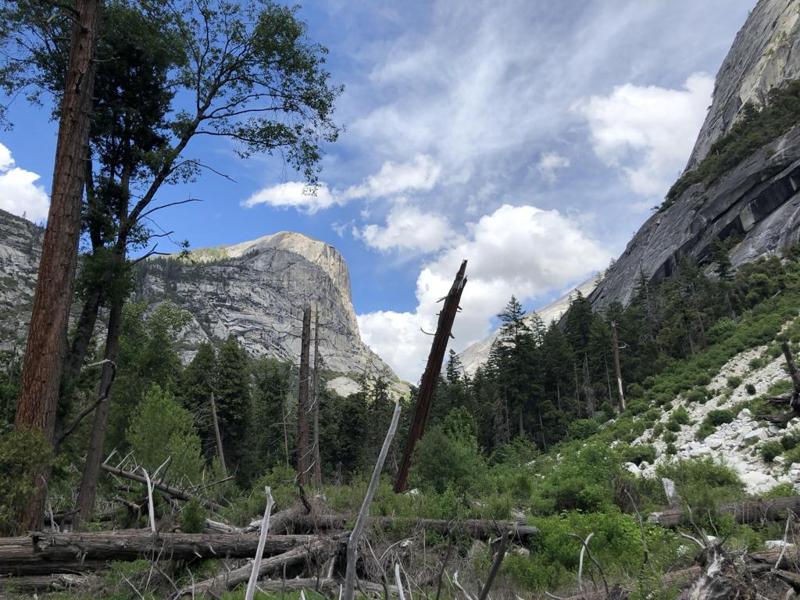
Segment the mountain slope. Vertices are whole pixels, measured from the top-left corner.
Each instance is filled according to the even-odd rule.
[[[297,361],[300,353],[300,336],[303,305],[309,304],[320,309],[320,343],[325,369],[343,375],[333,380],[333,388],[342,392],[355,390],[355,380],[364,374],[382,374],[394,382],[398,392],[404,389],[388,366],[361,341],[351,300],[349,272],[343,257],[332,246],[296,233],[282,232],[249,242],[193,251],[185,260],[174,257],[151,259],[138,264],[135,273],[134,299],[154,305],[169,300],[187,311],[191,317],[178,342],[184,359],[190,359],[198,345],[205,341],[218,342],[232,335],[253,355]],[[0,349],[11,349],[24,343],[40,251],[42,230],[23,219],[0,211],[0,342]]]
[[[651,281],[670,276],[683,256],[708,262],[714,244],[719,240],[726,240],[733,246],[730,255],[734,267],[764,255],[779,252],[797,240],[800,221],[800,126],[796,123],[769,143],[755,150],[709,185],[699,183],[689,186],[664,208],[646,221],[590,297],[595,308],[601,309],[616,301],[628,303],[637,281],[643,275]],[[737,37],[717,76],[713,102],[689,162],[689,169],[696,167],[720,139],[740,120],[747,102],[761,106],[770,90],[800,77],[800,0],[760,0]]]

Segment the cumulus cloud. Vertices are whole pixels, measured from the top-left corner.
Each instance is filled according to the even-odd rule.
[[[557,179],[557,171],[569,167],[570,165],[570,159],[555,152],[547,152],[540,155],[537,167],[540,174],[545,181],[553,185]]]
[[[302,182],[292,181],[263,188],[252,195],[242,202],[243,206],[249,208],[262,204],[278,208],[294,208],[306,211],[311,214],[339,203],[337,199],[326,184],[322,183],[313,188]]]
[[[607,266],[611,256],[607,250],[583,231],[579,225],[555,210],[543,210],[533,206],[504,206],[468,225],[468,233],[423,265],[416,284],[417,309],[413,312],[380,311],[359,316],[359,325],[365,341],[405,379],[416,381],[421,374],[430,340],[420,329],[429,331],[435,328],[438,300],[448,289],[462,259],[468,259],[468,281],[462,300],[463,311],[456,320],[454,346],[459,350],[489,334],[493,317],[501,310],[512,294],[524,301],[563,287]]]
[[[429,191],[436,185],[441,173],[441,166],[434,161],[429,155],[417,154],[411,161],[403,163],[385,161],[377,173],[366,178],[362,184],[348,188],[344,193],[345,198],[350,199],[366,198],[370,197],[379,198],[392,196],[403,193],[417,191]]]
[[[682,89],[667,89],[655,86],[639,86],[628,84],[615,87],[609,96],[593,96],[577,105],[577,109],[586,119],[590,128],[592,145],[597,156],[607,165],[621,170],[630,188],[639,195],[650,197],[662,197],[685,165],[710,103],[714,82],[710,76],[699,73],[689,76]]]
[[[439,214],[424,212],[415,207],[402,203],[393,207],[387,216],[385,226],[370,224],[357,231],[357,235],[369,246],[382,251],[386,251],[395,249],[428,252],[439,250],[447,243],[446,239],[451,230],[448,220]]]
[[[0,143],[0,208],[18,216],[23,216],[31,221],[38,222],[47,218],[49,203],[49,197],[42,186],[36,183],[41,178],[38,174],[15,166],[11,151],[4,145]]]
[[[385,161],[377,172],[365,178],[360,184],[349,187],[343,191],[333,190],[323,183],[313,187],[299,181],[292,181],[266,187],[256,192],[242,202],[242,206],[249,208],[262,204],[278,208],[294,208],[312,214],[336,205],[343,205],[353,200],[392,197],[406,192],[429,191],[435,186],[441,173],[441,167],[429,155],[419,154],[407,162]]]

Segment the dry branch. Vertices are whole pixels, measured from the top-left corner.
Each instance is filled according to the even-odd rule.
[[[179,489],[159,481],[152,481],[153,488],[176,499],[185,501],[196,500],[207,508],[216,511],[224,508],[216,502],[198,496],[190,492]],[[111,474],[147,485],[146,478],[137,474],[120,469],[107,464],[102,464],[101,468]]]
[[[328,556],[333,553],[338,545],[339,541],[334,539],[316,538],[305,545],[296,547],[284,553],[264,559],[259,566],[258,573],[259,578],[266,575],[309,560],[316,555]],[[232,570],[209,579],[202,581],[178,591],[172,598],[176,599],[183,597],[217,593],[235,588],[249,579],[251,572],[251,565],[248,564],[240,568]]]

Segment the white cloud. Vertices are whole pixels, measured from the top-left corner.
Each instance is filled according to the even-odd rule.
[[[434,213],[425,213],[414,207],[401,203],[394,206],[387,216],[385,227],[374,224],[367,225],[358,232],[358,236],[369,246],[384,251],[395,249],[429,252],[441,249],[447,242],[448,235],[452,235],[450,226],[446,218]]]
[[[593,96],[578,105],[577,109],[586,119],[590,128],[593,148],[596,154],[606,165],[620,169],[625,176],[630,187],[637,194],[649,197],[662,197],[685,165],[710,103],[714,82],[710,76],[703,74],[690,75],[681,90],[649,86],[645,87],[628,84],[615,87],[609,96]]]
[[[336,205],[343,205],[353,200],[392,197],[405,192],[430,191],[436,184],[441,173],[441,167],[428,155],[418,154],[409,162],[399,163],[388,161],[384,162],[378,172],[364,179],[361,184],[352,186],[341,192],[330,189],[324,182],[313,188],[300,181],[292,181],[262,188],[242,202],[242,206],[249,208],[262,204],[280,208],[295,208],[312,214]]]
[[[243,206],[249,208],[262,204],[280,208],[293,208],[300,209],[312,214],[319,210],[328,208],[340,202],[323,182],[315,188],[311,188],[303,182],[292,181],[263,188],[242,202]]]
[[[468,259],[468,281],[461,303],[463,310],[456,319],[453,345],[459,350],[489,334],[492,319],[503,307],[512,294],[524,301],[563,287],[607,266],[611,256],[607,250],[582,231],[579,225],[555,210],[543,210],[533,206],[504,206],[468,225],[468,236],[458,239],[422,268],[416,284],[417,309],[413,312],[380,311],[359,316],[359,325],[365,341],[405,379],[416,381],[422,372],[431,338],[419,330],[434,330],[439,305],[437,301],[447,292],[462,259]]]
[[[548,183],[553,184],[557,179],[557,171],[569,167],[571,163],[569,159],[555,152],[549,152],[541,154],[537,164],[537,168],[543,179]]]
[[[379,171],[375,174],[368,177],[362,184],[348,188],[343,195],[348,199],[388,197],[407,192],[416,191],[429,191],[436,185],[441,173],[441,166],[434,161],[429,155],[417,154],[411,161],[403,163],[388,161],[384,162]]]
[[[16,167],[10,149],[0,143],[0,208],[18,216],[23,216],[32,221],[38,222],[47,218],[49,203],[49,198],[43,187],[36,183],[40,178],[39,174]]]

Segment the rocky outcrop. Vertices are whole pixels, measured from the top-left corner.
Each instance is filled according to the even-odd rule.
[[[31,310],[43,235],[43,230],[26,220],[0,210],[0,351],[9,351],[23,348]]]
[[[708,187],[700,183],[688,188],[666,208],[650,216],[589,298],[599,311],[615,301],[629,303],[635,286],[642,276],[651,281],[656,281],[671,274],[682,257],[690,257],[700,262],[706,261],[716,240],[732,239],[737,242],[730,253],[734,267],[768,254],[778,253],[798,240],[800,220],[800,123],[792,129],[752,154]],[[712,144],[731,129],[746,102],[762,104],[769,90],[790,80],[800,78],[800,0],[760,0],[737,37],[717,77],[713,102],[689,162],[690,169],[706,156]]]
[[[363,375],[383,375],[393,382],[393,389],[401,394],[407,389],[384,362],[361,341],[350,294],[349,272],[343,257],[332,246],[297,233],[283,232],[240,244],[193,251],[187,258],[170,257],[147,260],[137,264],[134,299],[154,305],[170,300],[188,312],[189,320],[178,342],[182,357],[188,361],[202,341],[217,343],[232,335],[253,355],[296,361],[300,353],[300,336],[303,306],[308,303],[320,311],[320,345],[325,369],[338,375],[330,379],[330,387],[342,393],[349,393],[359,388],[355,381]],[[10,349],[24,344],[40,252],[42,229],[24,220],[0,210],[0,349]]]
[[[549,304],[535,311],[535,314],[539,316],[546,326],[552,322],[560,319],[569,307],[570,303],[577,293],[587,297],[597,285],[601,276],[596,276],[584,282],[566,294]],[[465,373],[471,376],[475,373],[479,366],[485,364],[489,357],[492,346],[500,334],[498,329],[488,337],[471,345],[458,355]],[[526,323],[530,326],[533,320],[533,312],[525,316]]]
[[[770,89],[788,80],[800,78],[800,0],[760,0],[749,16],[745,24],[738,34],[717,75],[712,104],[689,161],[689,168],[694,166],[707,155],[712,144],[729,130],[736,121],[743,106],[749,102],[757,106],[762,106]]]

